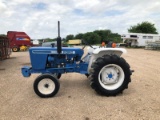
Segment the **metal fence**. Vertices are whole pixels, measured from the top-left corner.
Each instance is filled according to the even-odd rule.
[[[1,36],[0,37],[0,60],[2,60],[10,57],[11,51],[9,43],[9,39],[7,37]]]
[[[158,40],[154,42],[149,41],[151,42],[147,41],[149,42],[146,42],[146,44],[145,49],[158,50],[160,50],[160,40]]]

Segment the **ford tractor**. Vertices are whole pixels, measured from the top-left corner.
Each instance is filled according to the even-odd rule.
[[[52,47],[31,47],[29,50],[31,65],[32,66],[24,66],[21,70],[24,77],[29,77],[31,74],[36,73],[40,73],[40,74],[35,80],[33,86],[35,92],[39,97],[46,98],[55,96],[58,92],[60,87],[59,78],[65,73],[72,73],[74,72],[86,75],[90,81],[90,85],[98,94],[106,96],[117,96],[115,95],[122,93],[127,87],[128,89],[128,85],[131,81],[132,70],[130,70],[130,67],[128,63],[121,56],[122,54],[126,52],[126,50],[122,48],[103,48],[96,46],[92,46],[88,44],[89,45],[87,55],[82,55],[84,54],[84,50],[80,48],[70,47],[61,47],[60,27],[60,23],[58,20],[58,33],[57,44],[56,48],[52,43]]]

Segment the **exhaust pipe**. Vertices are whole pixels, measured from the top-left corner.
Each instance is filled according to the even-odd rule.
[[[58,31],[57,44],[57,53],[60,54],[62,50],[61,46],[61,42],[60,31],[60,21],[58,21]]]

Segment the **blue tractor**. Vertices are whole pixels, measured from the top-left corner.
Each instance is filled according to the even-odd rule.
[[[34,84],[34,90],[37,95],[44,98],[52,97],[57,94],[58,91],[60,87],[59,79],[63,73],[72,73],[74,72],[79,73],[86,75],[89,78],[91,87],[95,90],[98,94],[108,96],[115,96],[120,93],[122,93],[124,89],[128,88],[129,81],[130,83],[131,81],[131,76],[132,72],[128,63],[121,57],[122,53],[126,52],[126,50],[122,48],[101,48],[98,46],[93,46],[89,45],[88,49],[88,53],[82,58],[82,57],[84,53],[83,49],[73,47],[61,47],[61,40],[60,35],[59,20],[58,23],[58,31],[57,46],[56,48],[53,44],[52,47],[31,47],[29,50],[31,64],[31,68],[30,66],[26,66],[22,67],[22,73],[24,77],[29,77],[31,74],[36,73],[42,73],[35,79]]]

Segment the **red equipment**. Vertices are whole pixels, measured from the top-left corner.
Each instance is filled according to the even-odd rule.
[[[27,48],[33,46],[33,44],[32,44],[29,36],[24,32],[10,31],[8,31],[7,34],[7,38],[9,39],[10,43],[10,48],[11,48],[13,52],[18,52],[22,46],[25,46]]]

